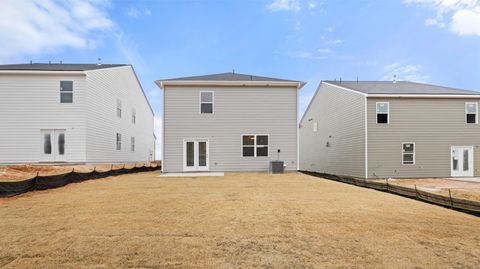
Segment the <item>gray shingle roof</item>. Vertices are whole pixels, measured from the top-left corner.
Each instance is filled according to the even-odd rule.
[[[100,64],[102,65],[94,64],[67,64],[51,63],[53,64],[45,63],[34,63],[32,64],[16,64],[0,65],[0,70],[31,71],[84,71],[102,69],[114,67],[127,66],[127,64]]]
[[[344,81],[325,81],[325,82],[350,89],[356,91],[367,94],[390,94],[394,95],[401,94],[436,95],[480,95],[480,92],[447,87],[427,84],[405,81],[397,81],[395,84],[391,81]]]
[[[288,80],[275,78],[267,77],[252,75],[242,74],[230,72],[231,73],[225,73],[206,75],[199,76],[183,77],[161,80],[164,81],[273,81],[294,82],[300,82],[298,81]]]

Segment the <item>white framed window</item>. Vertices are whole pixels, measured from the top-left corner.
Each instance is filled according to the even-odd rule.
[[[245,157],[268,157],[269,155],[269,135],[242,135],[242,156]]]
[[[411,142],[403,142],[402,145],[402,164],[405,165],[414,165],[415,163],[415,143]]]
[[[132,124],[136,124],[136,109],[134,108],[132,108],[132,116],[131,121],[132,119]]]
[[[313,132],[317,132],[318,130],[318,126],[317,122],[314,122],[313,125]]]
[[[214,112],[214,92],[212,91],[200,91],[200,113],[203,114],[213,114]]]
[[[466,102],[465,105],[465,119],[467,124],[478,124],[478,103],[476,102]]]
[[[122,116],[122,101],[118,99],[117,98],[116,114],[118,118],[121,118]]]
[[[389,124],[389,102],[376,102],[376,120],[377,124]]]
[[[73,81],[60,81],[60,103],[73,103]]]
[[[135,137],[132,136],[131,139],[131,152],[134,152],[135,150]]]
[[[121,150],[122,142],[122,137],[120,133],[116,133],[116,150],[119,151]]]

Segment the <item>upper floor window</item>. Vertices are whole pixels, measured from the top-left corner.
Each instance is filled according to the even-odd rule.
[[[121,150],[122,140],[121,135],[120,133],[116,133],[116,150],[119,151]]]
[[[136,109],[134,108],[132,108],[132,123],[135,124],[136,122]]]
[[[73,103],[73,81],[60,81],[60,103]]]
[[[389,122],[389,102],[377,102],[376,105],[377,124],[388,124]]]
[[[213,114],[213,105],[214,99],[213,92],[209,91],[201,91],[200,94],[200,112],[203,114]]]
[[[269,136],[267,135],[243,135],[242,138],[242,156],[245,157],[258,157],[267,156],[268,158],[269,148]]]
[[[477,124],[478,122],[478,103],[476,102],[468,102],[465,104],[466,122],[466,123]]]
[[[122,116],[122,104],[121,100],[117,99],[116,114],[118,118],[121,118]]]
[[[402,164],[405,165],[411,165],[415,164],[415,143],[407,142],[403,143],[402,144]]]

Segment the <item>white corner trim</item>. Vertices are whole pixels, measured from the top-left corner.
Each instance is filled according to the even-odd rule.
[[[365,179],[369,178],[368,177],[368,108],[367,106],[368,104],[366,96],[365,95],[364,102],[365,106],[364,110],[365,132]]]

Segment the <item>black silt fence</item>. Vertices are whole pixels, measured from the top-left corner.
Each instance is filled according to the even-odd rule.
[[[320,173],[305,171],[301,171],[302,173],[323,178],[341,182],[354,185],[391,193],[433,204],[439,205],[474,215],[480,216],[480,202],[470,200],[455,198],[450,195],[448,197],[441,195],[428,192],[414,188],[409,188],[407,187],[389,184],[388,179],[384,182],[376,182],[358,178]]]
[[[88,180],[92,180],[110,176],[114,176],[131,173],[152,171],[160,169],[161,166],[157,165],[144,166],[146,165],[140,167],[113,169],[106,171],[98,171],[94,170],[90,172],[84,172],[86,173],[72,171],[72,172],[56,175],[41,176],[37,174],[35,177],[21,181],[12,181],[0,182],[0,197],[9,197],[35,190],[43,190],[61,187],[71,183],[77,183]]]

